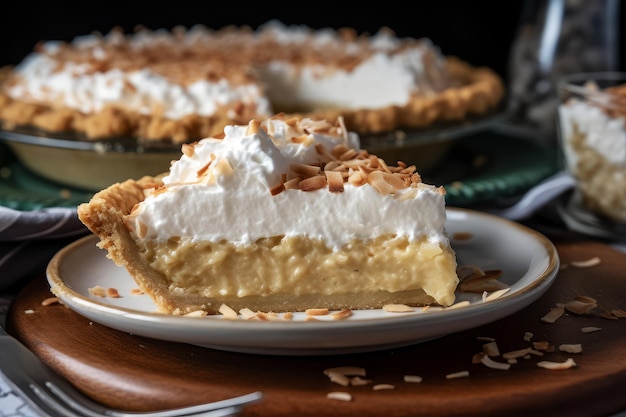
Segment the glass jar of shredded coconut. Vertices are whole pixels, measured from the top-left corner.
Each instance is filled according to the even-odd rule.
[[[558,108],[558,129],[563,159],[564,167],[574,178],[576,183],[575,190],[563,210],[563,218],[570,227],[579,231],[626,241],[626,72],[597,72],[576,74],[565,77],[560,81],[557,88],[560,101]]]

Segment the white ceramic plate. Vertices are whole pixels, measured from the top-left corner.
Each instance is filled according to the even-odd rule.
[[[346,320],[304,321],[303,313],[296,313],[291,321],[227,320],[217,316],[195,318],[154,313],[155,307],[148,295],[131,295],[131,290],[137,286],[124,268],[116,266],[106,255],[106,251],[96,248],[97,236],[87,236],[69,245],[57,253],[48,264],[47,275],[49,284],[57,287],[61,299],[67,306],[90,320],[121,331],[152,338],[192,344],[222,350],[251,353],[285,355],[321,355],[373,351],[413,344],[472,328],[498,320],[524,308],[541,296],[551,285],[558,271],[559,259],[554,245],[543,235],[522,225],[491,215],[469,210],[449,208],[447,226],[460,265],[473,263],[485,269],[502,269],[504,275],[499,279],[510,286],[510,291],[500,298],[484,302],[481,294],[457,293],[457,301],[470,301],[469,305],[455,308],[430,308],[423,312],[420,307],[409,313],[391,313],[380,310],[359,310]],[[102,298],[89,296],[88,288],[98,286],[117,288],[122,298]],[[459,233],[470,234],[472,238],[455,240],[454,236]]]

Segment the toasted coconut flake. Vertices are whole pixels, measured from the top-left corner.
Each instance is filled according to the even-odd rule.
[[[60,302],[60,299],[57,297],[49,297],[45,299],[41,302],[42,307],[43,306],[48,306],[54,304],[56,304]]]
[[[142,295],[145,293],[139,288],[134,288],[130,290],[130,294],[133,295],[140,296],[138,295]]]
[[[465,370],[466,371],[461,371],[447,374],[446,377],[446,379],[454,379],[466,377],[469,377],[469,371]]]
[[[299,189],[299,182],[303,179],[300,177],[295,177],[283,183],[284,189],[289,190],[293,189],[295,190]]]
[[[353,312],[351,310],[347,309],[346,310],[342,310],[331,314],[331,318],[334,320],[342,320],[352,316]]]
[[[497,291],[507,289],[509,286],[497,280],[503,275],[501,270],[485,270],[473,265],[470,265],[462,267],[456,269],[460,279],[459,290],[463,292],[472,292],[477,293]]]
[[[510,291],[510,287],[507,286],[506,288],[503,288],[487,294],[483,299],[483,301],[491,301],[499,298]],[[500,283],[502,285],[506,285],[501,283]]]
[[[593,257],[586,260],[578,261],[574,261],[570,262],[571,265],[578,268],[586,268],[595,266],[600,264],[601,263],[601,259],[600,258],[596,256],[597,257]]]
[[[275,196],[279,194],[285,190],[286,189],[284,183],[282,183],[275,186],[270,189],[270,194],[273,196]]]
[[[324,171],[330,192],[339,193],[344,191],[344,183],[342,175],[340,172],[332,171]]]
[[[109,288],[106,289],[106,296],[112,298],[121,298],[121,297],[117,289],[109,287]]]
[[[472,364],[477,364],[481,363],[482,358],[487,355],[483,352],[478,352],[472,356]]]
[[[601,317],[604,318],[612,320],[617,320],[620,318],[616,316],[611,312],[607,311],[602,311],[600,314]]]
[[[248,123],[248,124],[246,132],[246,136],[252,135],[258,133],[261,128],[261,126],[260,122],[254,119]]]
[[[387,312],[395,313],[412,312],[416,310],[412,307],[404,304],[387,304],[382,307],[383,310]]]
[[[381,171],[374,171],[369,174],[367,179],[368,183],[376,189],[380,194],[384,195],[393,194],[397,190],[407,188],[402,178],[393,174]]]
[[[569,353],[581,353],[582,351],[582,345],[580,344],[562,344],[557,348],[561,351]]]
[[[495,361],[488,356],[490,355],[486,355],[481,358],[481,363],[488,367],[493,369],[504,370],[509,370],[511,365],[508,363],[499,362]]]
[[[293,318],[293,313],[291,312],[285,312],[283,315],[283,319],[288,320],[292,320]]]
[[[523,348],[525,349],[521,349],[507,352],[502,354],[502,357],[506,359],[514,359],[522,357],[529,354],[529,352],[533,349],[529,348]]]
[[[372,383],[372,380],[368,379],[365,379],[359,376],[355,376],[355,377],[350,378],[350,385],[355,386],[360,386],[367,385]]]
[[[626,318],[626,311],[624,310],[618,309],[614,309],[610,311],[612,314],[619,318]]]
[[[344,164],[339,161],[331,161],[327,163],[326,164],[323,169],[325,171],[337,171],[344,172],[348,169],[347,168]]]
[[[367,182],[379,192],[380,194],[385,195],[391,194],[394,190],[394,187],[386,181],[384,177],[383,172],[379,171],[374,171],[368,175]]]
[[[346,152],[350,149],[347,145],[343,144],[337,144],[339,145],[335,145],[331,151],[332,156],[336,159],[340,159],[340,156]],[[348,160],[353,159],[356,154],[356,150],[352,155],[352,156],[347,157],[346,160]]]
[[[342,161],[346,161],[352,159],[357,156],[357,151],[354,149],[347,149],[345,152],[340,155],[338,159]]]
[[[529,342],[533,338],[534,334],[530,332],[525,332],[523,338],[523,340]]]
[[[483,345],[483,351],[486,355],[491,356],[499,356],[500,352],[497,344],[494,340],[494,342],[490,342]]]
[[[268,313],[261,311],[257,311],[256,314],[256,319],[260,320],[261,321],[271,321],[271,317],[268,314]]]
[[[317,176],[321,174],[321,169],[319,166],[304,164],[289,164],[289,168],[295,175],[300,177],[307,178]]]
[[[363,185],[367,183],[367,174],[359,170],[357,171],[352,171],[349,173],[348,182],[353,186],[358,187]]]
[[[99,286],[101,285],[96,285],[96,286],[88,289],[90,295],[92,295],[95,297],[102,297],[119,298],[121,297],[119,293],[116,288],[106,288]]]
[[[315,191],[326,187],[327,184],[325,176],[318,175],[313,177],[306,178],[300,181],[298,185],[299,189],[303,191]]]
[[[476,265],[467,264],[461,265],[457,267],[457,274],[460,280],[463,281],[467,279],[470,279],[484,276],[485,274],[484,270]]]
[[[350,378],[347,376],[343,374],[335,372],[331,372],[327,374],[331,382],[338,384],[342,386],[346,386],[350,385]]]
[[[306,315],[313,316],[317,316],[326,315],[330,312],[329,311],[327,308],[314,308],[310,309],[306,309],[305,311]]]
[[[218,310],[226,319],[238,319],[238,315],[237,312],[227,305],[225,304],[221,304]]]
[[[397,197],[397,201],[401,202],[403,201],[407,201],[416,198],[418,191],[417,189],[413,188],[408,190],[408,191],[401,194]]]
[[[275,321],[282,320],[282,319],[277,313],[273,312],[262,312],[260,311],[256,313],[258,318],[259,319],[263,321]]]
[[[321,143],[316,143],[315,146],[316,151],[318,154],[321,160],[327,163],[334,160],[338,159],[330,153]]]
[[[575,362],[572,358],[568,358],[565,362],[542,361],[538,362],[537,366],[547,369],[552,370],[566,370],[576,366]]]
[[[541,318],[541,321],[548,323],[553,323],[557,320],[564,314],[565,310],[565,308],[561,306],[557,306],[550,309],[550,310],[546,315]]]
[[[546,351],[549,349],[550,345],[548,341],[536,341],[532,343],[534,349]]]
[[[479,274],[472,276],[466,278],[465,281],[473,280],[484,281],[491,280],[495,280],[499,279],[502,275],[503,271],[498,269],[494,269],[492,270],[484,270],[482,274]]]
[[[395,389],[395,386],[391,384],[377,384],[372,387],[372,388],[374,391],[383,390],[391,390]]]
[[[424,380],[423,379],[421,376],[413,375],[404,375],[403,380],[408,383],[420,383]]]
[[[583,300],[579,300],[575,299],[566,303],[564,307],[566,310],[576,314],[587,314],[598,306],[595,301]]]
[[[384,172],[388,174],[390,174],[394,172],[394,169],[397,169],[397,167],[393,167],[389,166],[385,160],[379,157],[378,159],[379,161],[380,169]]]
[[[24,310],[24,313],[28,315],[30,314],[34,314],[35,312],[35,311],[31,309],[26,309],[28,310]]]
[[[331,392],[327,393],[327,399],[342,401],[349,402],[353,399],[352,398],[351,394],[346,392]]]
[[[88,289],[88,293],[93,296],[100,297],[106,297],[106,290],[104,287],[97,285],[97,286],[89,288]]]
[[[488,292],[494,292],[506,289],[509,287],[507,285],[501,282],[494,279],[489,279],[484,281],[464,281],[460,283],[459,288],[461,292],[479,293]]]
[[[192,157],[194,153],[195,150],[195,146],[193,144],[189,144],[185,143],[181,146],[181,152],[185,155],[189,157]]]
[[[187,317],[204,317],[208,315],[208,314],[206,311],[202,310],[196,310],[185,314],[184,316]]]
[[[250,309],[248,308],[244,308],[239,311],[239,313],[243,319],[249,320],[252,319],[256,319],[256,313]]]
[[[586,327],[582,327],[581,330],[582,333],[590,333],[600,331],[603,329],[599,327],[588,326]]]
[[[213,161],[211,160],[199,169],[196,172],[196,177],[200,179],[201,178],[206,175],[209,168],[212,165]],[[166,189],[164,188],[160,189],[162,190],[156,190],[155,193],[162,192]]]
[[[148,231],[148,227],[145,223],[138,221],[137,222],[135,232],[139,238],[143,238],[142,239],[147,235]]]
[[[464,307],[471,305],[470,301],[464,300],[465,301],[458,302],[451,305],[445,308],[448,310]]]

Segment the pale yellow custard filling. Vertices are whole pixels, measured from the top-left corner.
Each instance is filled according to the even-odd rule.
[[[414,305],[440,304],[446,306],[454,303],[454,292],[458,283],[455,255],[440,244],[426,241],[410,242],[405,238],[387,235],[368,241],[355,240],[336,252],[329,248],[321,241],[298,237],[260,239],[251,245],[236,245],[230,242],[208,242],[194,243],[188,238],[172,239],[165,243],[140,239],[136,241],[142,255],[151,267],[165,277],[165,287],[174,303],[175,314],[183,314],[200,309],[215,313],[223,302],[236,310],[243,308],[262,311],[301,311],[308,308],[326,307],[330,309],[361,309],[379,307],[384,304],[399,303]]]

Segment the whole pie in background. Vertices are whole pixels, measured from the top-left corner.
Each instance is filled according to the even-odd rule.
[[[95,33],[77,37],[70,42],[42,41],[21,63],[0,70],[0,121],[5,130],[26,126],[49,132],[74,132],[82,141],[116,137],[132,137],[146,143],[163,142],[177,144],[219,134],[228,124],[247,124],[250,119],[261,120],[279,113],[302,118],[334,120],[341,116],[349,130],[362,134],[373,134],[401,129],[417,129],[488,114],[498,107],[505,95],[501,78],[489,68],[473,66],[457,57],[445,56],[429,39],[399,38],[389,28],[381,28],[375,35],[361,34],[352,29],[313,29],[306,26],[286,25],[274,19],[256,29],[233,26],[215,30],[202,26],[154,30],[139,27],[132,35],[113,28],[107,35]]]

